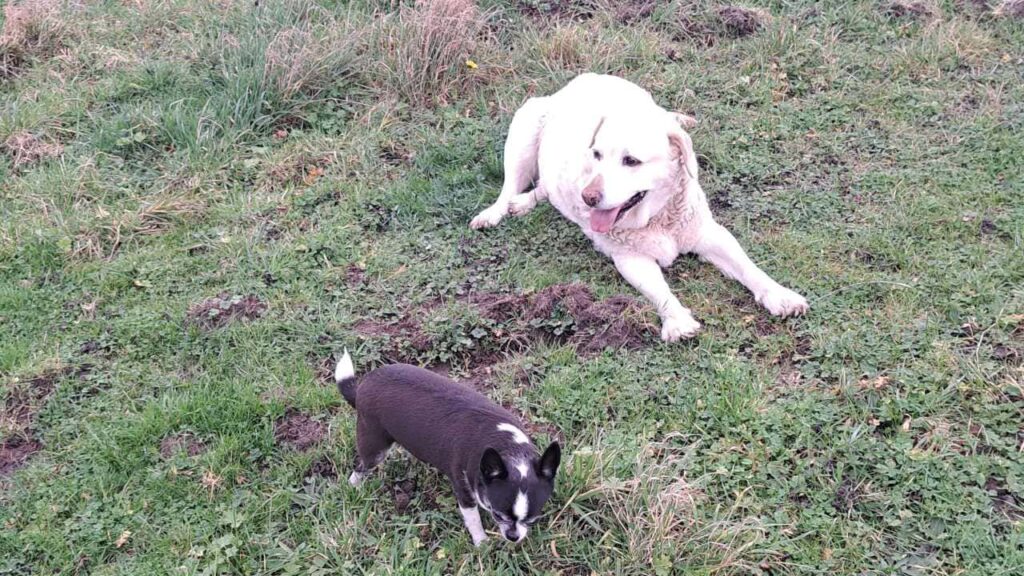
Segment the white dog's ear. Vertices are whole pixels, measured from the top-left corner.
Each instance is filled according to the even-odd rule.
[[[698,172],[698,166],[696,157],[693,147],[692,140],[689,135],[678,123],[677,119],[673,118],[669,125],[667,138],[668,137],[671,152],[673,158],[678,160],[685,168],[691,178],[696,179]]]
[[[674,117],[676,121],[682,128],[687,129],[691,129],[696,127],[698,123],[697,119],[690,115],[682,113],[676,112],[669,112]]]

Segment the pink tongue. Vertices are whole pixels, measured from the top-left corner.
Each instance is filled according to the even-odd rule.
[[[621,208],[621,206],[607,210],[592,210],[590,216],[590,224],[593,231],[600,233],[607,233],[612,227]]]

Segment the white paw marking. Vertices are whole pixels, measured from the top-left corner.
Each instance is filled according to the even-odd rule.
[[[488,538],[482,526],[478,508],[474,506],[467,508],[460,507],[460,512],[463,518],[465,526],[470,533],[472,541],[474,546],[478,546]]]
[[[495,204],[479,213],[471,222],[470,226],[474,229],[481,229],[496,226],[504,217],[508,212],[508,207],[504,205]]]
[[[809,305],[805,298],[799,294],[785,287],[780,286],[761,295],[757,300],[761,304],[773,315],[783,317],[803,315],[809,308]]]
[[[522,216],[527,214],[533,210],[537,204],[536,198],[533,191],[521,194],[511,198],[508,209],[508,213],[515,216]]]
[[[353,471],[349,477],[348,481],[350,485],[354,487],[358,487],[363,481],[365,477],[365,475],[357,471]]]
[[[697,334],[701,328],[701,324],[694,319],[688,312],[687,314],[667,318],[663,320],[661,335],[663,340],[667,342],[674,342],[683,339],[691,338]]]

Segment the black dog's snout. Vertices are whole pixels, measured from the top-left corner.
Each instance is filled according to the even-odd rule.
[[[514,542],[518,540],[519,536],[518,531],[514,528],[511,529],[506,531],[505,530],[504,535],[507,540]]]

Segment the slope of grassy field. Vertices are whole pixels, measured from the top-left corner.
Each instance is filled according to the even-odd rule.
[[[975,0],[724,3],[710,0],[449,0],[395,1],[5,0],[0,46],[0,575],[43,574],[598,574],[1021,574],[1024,559],[1024,2]],[[550,205],[489,231],[470,231],[469,219],[494,199],[501,184],[501,149],[511,114],[528,96],[551,93],[581,71],[617,73],[650,90],[661,105],[699,118],[692,133],[713,210],[768,273],[812,301],[807,317],[783,321],[769,317],[743,288],[694,258],[681,257],[665,274],[705,329],[695,340],[669,345],[659,342],[656,314]],[[444,479],[399,451],[359,490],[344,481],[354,461],[353,415],[329,381],[332,361],[347,346],[361,372],[387,361],[417,362],[465,380],[526,417],[539,441],[560,438],[566,454],[547,516],[520,547],[496,540],[473,550]]]

